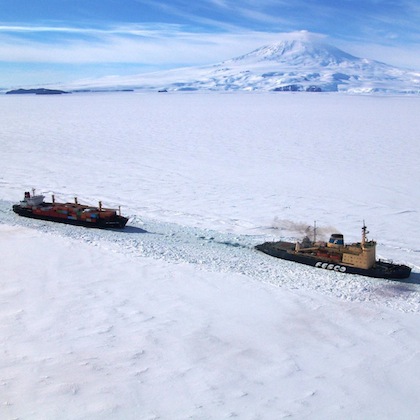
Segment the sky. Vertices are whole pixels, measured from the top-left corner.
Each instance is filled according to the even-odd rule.
[[[247,53],[259,47],[293,37],[315,37],[359,57],[374,59],[393,65],[416,70],[420,70],[420,1],[414,0],[147,0],[0,0],[0,87],[16,87],[50,83],[62,83],[113,75],[128,75],[173,68],[215,63]]]

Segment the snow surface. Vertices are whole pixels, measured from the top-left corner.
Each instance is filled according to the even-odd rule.
[[[416,419],[420,408],[418,392],[420,373],[419,333],[420,291],[419,207],[420,151],[418,144],[420,99],[413,97],[361,97],[332,94],[160,94],[117,93],[56,96],[1,96],[0,249],[0,326],[1,332],[0,391],[0,418],[11,419],[200,419],[347,418]],[[359,240],[363,219],[377,243],[379,256],[411,265],[413,273],[406,283],[329,272],[271,258],[252,249],[255,244],[273,238],[298,239],[316,219],[320,236],[341,231],[347,241]],[[123,214],[131,216],[126,230],[114,232],[82,228],[20,218],[10,208],[31,188],[56,198],[92,204],[101,199],[106,206],[122,205]]]

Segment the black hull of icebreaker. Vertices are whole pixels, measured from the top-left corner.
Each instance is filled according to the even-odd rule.
[[[70,218],[56,217],[51,215],[43,214],[37,214],[33,213],[32,209],[23,207],[19,205],[13,205],[13,211],[19,215],[25,217],[41,220],[86,227],[90,228],[109,229],[123,229],[128,221],[128,218],[118,215],[116,215],[110,219],[105,219],[97,218],[90,221],[77,219],[78,218]]]
[[[379,260],[371,268],[367,269],[346,265],[339,261],[334,261],[330,259],[325,259],[312,255],[305,255],[301,253],[295,252],[295,244],[290,242],[267,242],[255,247],[257,250],[274,257],[299,263],[319,268],[343,273],[354,274],[377,278],[392,279],[400,280],[408,278],[411,272],[411,268],[405,265],[395,264]]]

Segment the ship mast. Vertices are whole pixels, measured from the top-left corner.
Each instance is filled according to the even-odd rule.
[[[362,241],[361,243],[362,249],[365,248],[366,238],[367,233],[370,233],[367,230],[367,228],[365,224],[365,222],[363,219],[362,236]]]

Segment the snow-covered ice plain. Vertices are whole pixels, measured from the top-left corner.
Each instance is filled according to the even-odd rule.
[[[420,269],[419,166],[420,98],[399,96],[352,96],[336,94],[210,93],[100,93],[57,96],[0,96],[0,164],[0,418],[9,419],[261,419],[300,418],[417,419],[420,408],[418,393],[420,381]],[[271,258],[254,250],[252,246],[269,239],[299,239],[316,219],[320,234],[343,233],[347,241],[359,240],[364,219],[378,246],[378,256],[410,265],[414,271],[406,283],[336,273]],[[100,199],[108,206],[120,206],[130,220],[125,231],[102,231],[19,218],[10,209],[32,187],[47,195],[54,193],[57,199],[95,204]]]

